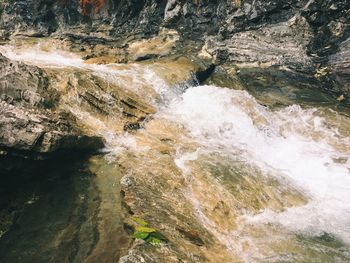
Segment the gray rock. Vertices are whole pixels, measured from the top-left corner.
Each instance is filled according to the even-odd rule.
[[[299,16],[294,18],[290,21],[266,26],[260,29],[246,31],[234,34],[231,38],[222,40],[215,38],[211,38],[207,40],[208,52],[216,55],[217,63],[228,61],[243,65],[249,64],[257,67],[262,66],[276,66],[287,67],[293,70],[311,73],[315,67],[311,57],[307,56],[306,49],[312,36],[310,28],[307,22],[304,18]]]
[[[41,111],[25,108],[21,106],[13,106],[4,101],[0,101],[0,148],[12,151],[23,151],[29,154],[44,153],[51,153],[60,150],[83,150],[94,151],[103,147],[103,140],[97,137],[91,137],[83,135],[66,119],[48,111]]]
[[[172,19],[179,15],[180,14],[181,6],[181,5],[177,3],[177,0],[168,0],[167,4],[165,8],[164,16],[164,20],[167,22]]]
[[[350,94],[350,38],[348,38],[340,44],[340,47],[338,52],[331,56],[328,65],[332,70],[333,74],[335,78],[341,85],[343,94],[349,96]]]
[[[120,181],[121,186],[125,188],[127,188],[133,185],[133,179],[131,175],[126,175],[122,177]]]
[[[16,105],[21,105],[45,107],[51,105],[57,94],[52,90],[48,93],[48,79],[45,73],[37,67],[24,64],[16,61],[12,61],[0,54],[0,97],[4,100]]]
[[[36,66],[32,66],[16,61],[12,61],[1,55],[0,56],[0,149],[12,152],[22,152],[27,156],[40,153],[51,153],[62,150],[84,150],[94,151],[103,147],[103,140],[97,137],[84,135],[77,127],[74,119],[67,114],[57,113],[51,109],[59,99],[58,91],[50,87],[47,74],[42,70]]]

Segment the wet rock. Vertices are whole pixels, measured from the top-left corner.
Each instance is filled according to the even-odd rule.
[[[103,141],[100,137],[88,136],[80,131],[74,119],[71,115],[58,112],[54,110],[59,99],[59,92],[50,86],[48,76],[43,70],[35,66],[27,65],[21,62],[12,61],[1,55],[0,80],[1,110],[0,119],[0,148],[12,153],[17,152],[27,156],[34,156],[40,154],[46,154],[66,150],[96,151],[98,149],[103,147]]]
[[[61,110],[71,113],[76,116],[81,129],[92,135],[98,135],[107,132],[120,132],[133,128],[137,128],[138,123],[143,120],[149,115],[154,113],[155,109],[148,102],[141,98],[141,94],[137,94],[131,90],[129,88],[133,81],[132,76],[122,76],[116,81],[108,81],[86,70],[72,69],[47,69],[51,82],[51,86],[61,94],[59,104]],[[104,125],[100,125],[100,120],[104,120]]]
[[[172,50],[175,46],[176,43],[179,39],[179,33],[175,30],[162,29],[157,36],[149,39],[141,40],[130,43],[128,49],[128,53],[131,58],[136,61],[140,61],[158,57],[169,55]]]
[[[215,65],[214,64],[210,64],[208,67],[203,70],[200,70],[196,72],[196,79],[197,79],[199,83],[203,83],[205,80],[209,78],[212,73],[213,73],[215,69]]]
[[[210,38],[207,40],[208,52],[215,55],[217,63],[230,61],[242,67],[260,67],[283,66],[295,71],[312,72],[314,68],[312,58],[307,55],[306,48],[312,36],[309,25],[304,18],[299,16],[291,19],[290,21],[266,26],[260,29],[237,33],[227,40],[221,41],[217,39]]]
[[[237,73],[238,69],[237,67],[231,65],[226,68],[222,66],[216,66],[215,69],[209,77],[209,78],[205,80],[204,84],[210,85],[214,85],[219,87],[223,87],[237,89],[243,89],[243,86],[239,78]]]
[[[48,0],[32,1],[23,1],[19,0],[12,3],[5,1],[1,3],[3,12],[1,27],[3,30],[3,36],[8,36],[12,33],[24,35],[47,35],[58,30],[70,32],[66,28],[71,26],[86,33],[98,31],[102,35],[106,36],[111,32],[115,31],[120,32],[134,31],[139,32],[149,30],[156,31],[154,22],[159,20],[162,15],[159,6],[163,7],[166,3],[160,4],[149,1],[146,3],[138,3],[128,0],[124,0],[118,4],[113,1],[83,1],[77,0],[69,1],[52,1]],[[152,19],[144,20],[144,23],[138,24],[142,18],[153,15]]]
[[[12,33],[31,35],[46,35],[52,32],[70,32],[77,30],[92,35],[107,36],[111,35],[120,37],[124,34],[138,34],[143,37],[157,34],[160,28],[164,26],[179,29],[185,36],[200,39],[204,32],[212,34],[221,31],[233,32],[245,28],[247,24],[269,20],[281,20],[281,16],[276,11],[282,12],[285,19],[285,13],[291,13],[292,8],[298,1],[285,0],[281,1],[234,1],[192,1],[192,2],[169,0],[156,1],[150,0],[139,2],[124,0],[117,3],[113,1],[84,1],[74,0],[70,2],[42,0],[38,1],[28,1],[18,0],[12,5],[6,2],[2,4],[4,13],[1,24],[3,35],[8,36]]]
[[[15,152],[23,152],[24,154],[31,155],[47,153],[51,153],[60,150],[72,150],[95,151],[103,147],[103,142],[101,138],[97,137],[90,137],[82,134],[77,130],[64,118],[48,112],[42,112],[24,108],[20,106],[13,106],[4,101],[0,103],[0,148]]]
[[[349,33],[350,9],[350,2],[345,0],[335,2],[330,0],[323,1],[321,0],[316,0],[314,1],[310,1],[302,8],[301,13],[307,20],[312,27],[312,29],[315,35],[308,48],[309,52],[317,54],[318,58],[317,60],[321,62],[327,61],[329,56],[335,53],[340,43],[345,40]]]
[[[193,230],[185,230],[181,228],[177,227],[176,230],[178,231],[186,237],[191,242],[198,246],[202,246],[204,245],[204,241],[200,238],[200,236],[198,232]]]
[[[215,68],[215,65],[209,61],[205,61],[198,58],[192,55],[184,56],[180,55],[176,56],[168,57],[154,61],[144,62],[145,65],[147,65],[154,71],[170,86],[174,86],[189,83],[197,82],[201,83],[205,81],[213,72]]]
[[[168,22],[169,21],[174,18],[180,14],[181,7],[180,2],[179,4],[177,0],[168,0],[167,4],[165,8],[164,16],[164,20]]]
[[[133,182],[133,178],[130,176],[126,175],[122,177],[120,182],[122,186],[122,187],[127,188],[131,186],[132,186]]]
[[[146,55],[142,55],[134,57],[134,60],[137,61],[142,61],[152,59],[157,58],[157,55],[155,54],[144,54]]]
[[[128,255],[122,257],[119,261],[120,263],[124,263],[139,262],[146,262],[144,258],[140,255],[138,255],[135,253],[137,255],[134,255],[134,251],[130,250],[129,249]]]
[[[339,51],[330,57],[329,64],[333,72],[332,72],[335,79],[340,83],[341,87],[341,91],[346,97],[350,96],[350,38],[348,38],[340,44]]]
[[[103,64],[120,63],[126,63],[128,60],[126,56],[125,55],[107,54],[108,55],[93,54],[95,55],[83,57],[85,58],[82,59],[86,60],[86,63],[91,64]]]
[[[12,61],[0,54],[0,95],[1,99],[15,105],[47,107],[52,106],[57,94],[52,90],[48,91],[48,79],[46,74],[42,70],[37,67],[24,64],[20,62]]]
[[[207,36],[215,36],[214,40],[207,40],[211,45],[202,50],[201,55],[209,59],[216,58],[216,63],[232,62],[253,64],[258,62],[259,66],[277,65],[312,75],[318,63],[326,63],[331,55],[336,53],[340,43],[348,37],[350,1],[343,0],[336,3],[330,0],[323,1],[319,0],[312,1],[296,0],[268,1],[237,0],[233,1],[194,1],[190,2],[173,0],[163,1],[146,0],[141,2],[125,0],[119,2],[111,1],[50,1],[46,0],[34,1],[16,0],[13,5],[6,1],[2,3],[3,14],[0,23],[4,37],[11,35],[32,35],[42,36],[54,33],[56,37],[69,39],[77,44],[75,50],[85,50],[89,63],[124,63],[129,60],[140,61],[168,55],[179,42],[193,40],[202,45]],[[178,35],[170,34],[166,36],[162,33],[166,27],[169,32],[176,28]],[[337,87],[326,82],[326,89],[338,93]],[[109,46],[101,50],[90,47],[99,45]],[[113,50],[117,46],[122,49]]]

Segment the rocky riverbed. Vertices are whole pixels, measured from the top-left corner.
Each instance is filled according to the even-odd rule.
[[[0,2],[1,11],[0,82],[0,262],[307,262],[346,262],[350,261],[349,196],[350,147],[349,54],[348,50],[350,1],[222,1],[97,1],[23,1],[5,0]]]

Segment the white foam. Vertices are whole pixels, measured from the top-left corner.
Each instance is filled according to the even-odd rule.
[[[306,206],[291,209],[278,215],[267,212],[259,217],[267,221],[274,221],[295,229],[307,231],[326,231],[342,237],[345,241],[350,242],[350,161],[336,163],[335,158],[347,158],[350,154],[350,142],[348,137],[342,137],[334,127],[328,127],[326,120],[315,115],[316,109],[303,110],[300,106],[293,105],[277,112],[271,111],[259,105],[247,92],[226,89],[210,86],[201,86],[188,89],[179,100],[173,102],[170,106],[162,115],[174,121],[180,122],[186,126],[195,140],[208,150],[235,155],[240,155],[246,162],[252,162],[260,167],[263,171],[272,172],[288,178],[300,188],[309,193],[312,199]],[[335,140],[342,145],[342,149],[337,149],[332,146]],[[315,139],[314,134],[320,135]]]
[[[12,46],[6,45],[4,46],[0,46],[0,52],[5,56],[12,60],[22,61],[27,62],[33,64],[37,64],[49,66],[49,65],[54,66],[66,67],[73,66],[83,66],[83,60],[79,57],[71,53],[63,51],[57,50],[53,51],[44,51],[40,49],[40,46],[35,46],[31,48],[23,49],[17,49]]]
[[[183,153],[180,149],[177,149],[175,161],[176,166],[181,170],[183,175],[186,178],[184,179],[188,179],[187,175],[188,176],[190,174],[191,170],[187,164],[190,160],[191,161],[197,160],[199,153],[200,149],[198,148],[196,151],[187,153]]]

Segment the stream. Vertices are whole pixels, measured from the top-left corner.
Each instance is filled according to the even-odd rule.
[[[296,99],[286,106],[270,107],[259,104],[260,98],[252,96],[248,91],[231,89],[209,85],[196,85],[192,82],[184,82],[174,85],[169,84],[164,76],[148,64],[116,65],[102,65],[86,64],[76,55],[58,50],[43,50],[35,46],[30,49],[17,49],[11,46],[2,46],[0,50],[5,56],[50,70],[84,71],[141,95],[144,101],[156,109],[156,113],[144,121],[142,128],[133,132],[125,132],[112,121],[99,118],[90,112],[82,110],[70,95],[62,99],[67,103],[63,106],[78,118],[87,130],[105,138],[107,146],[100,155],[50,163],[40,166],[40,174],[33,174],[36,169],[20,172],[18,177],[21,182],[9,180],[0,193],[2,199],[9,200],[4,206],[10,210],[12,202],[17,210],[14,223],[9,230],[0,236],[0,263],[30,262],[116,262],[130,248],[131,238],[123,230],[124,213],[120,194],[120,180],[124,175],[120,167],[135,175],[150,172],[152,163],[159,164],[154,170],[160,169],[169,176],[164,182],[186,200],[184,206],[192,212],[194,220],[206,230],[218,248],[217,253],[223,246],[224,262],[350,262],[350,117],[346,111],[338,112],[322,102],[317,105]],[[154,200],[164,197],[175,216],[182,211],[177,211],[177,201],[171,199],[171,192],[160,196],[154,191]],[[159,161],[163,153],[168,157],[165,161]],[[147,178],[142,181],[145,185],[152,180]],[[146,97],[151,89],[153,95]],[[180,173],[181,180],[174,176]],[[322,96],[314,101],[322,101]]]

